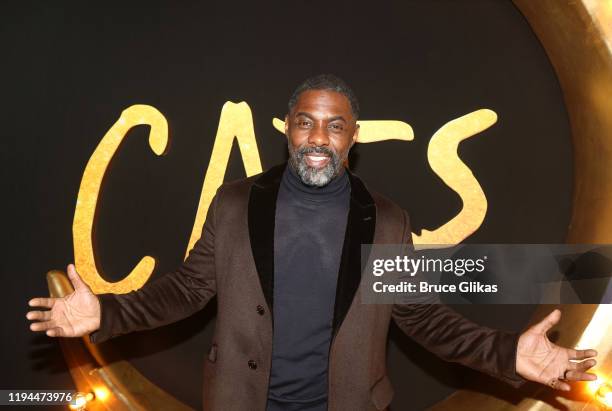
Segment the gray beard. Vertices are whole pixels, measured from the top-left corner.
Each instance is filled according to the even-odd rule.
[[[296,172],[304,184],[311,186],[322,187],[326,185],[335,177],[339,174],[343,166],[343,163],[347,156],[348,152],[341,157],[331,149],[324,147],[302,147],[295,150],[289,142],[288,146],[289,154],[289,164]],[[305,160],[305,155],[311,153],[316,153],[330,156],[330,161],[322,168],[319,169],[308,166]]]

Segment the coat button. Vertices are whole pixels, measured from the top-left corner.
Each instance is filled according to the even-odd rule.
[[[261,305],[257,305],[256,309],[258,314],[260,315],[264,315],[265,311],[264,307]]]
[[[249,368],[253,370],[257,369],[257,362],[253,360],[249,360],[248,363]]]

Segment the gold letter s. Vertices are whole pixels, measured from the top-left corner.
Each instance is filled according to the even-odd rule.
[[[458,244],[478,229],[483,222],[487,209],[487,202],[486,197],[479,183],[467,165],[459,158],[457,150],[460,142],[491,127],[497,120],[496,112],[486,109],[480,109],[448,122],[433,135],[430,141],[427,154],[429,163],[433,170],[444,182],[448,186],[459,195],[463,203],[462,210],[453,218],[442,226],[432,231],[422,230],[421,235],[413,234],[413,242],[417,245],[439,244],[450,245]]]

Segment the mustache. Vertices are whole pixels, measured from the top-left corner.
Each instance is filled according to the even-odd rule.
[[[325,147],[303,147],[297,150],[298,154],[302,156],[308,154],[321,154],[333,158],[336,156],[336,153],[330,149]]]

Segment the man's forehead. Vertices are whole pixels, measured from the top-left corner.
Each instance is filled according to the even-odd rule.
[[[340,93],[333,90],[306,90],[299,96],[293,109],[293,114],[306,113],[319,117],[344,116],[351,113],[351,108],[347,97]]]

